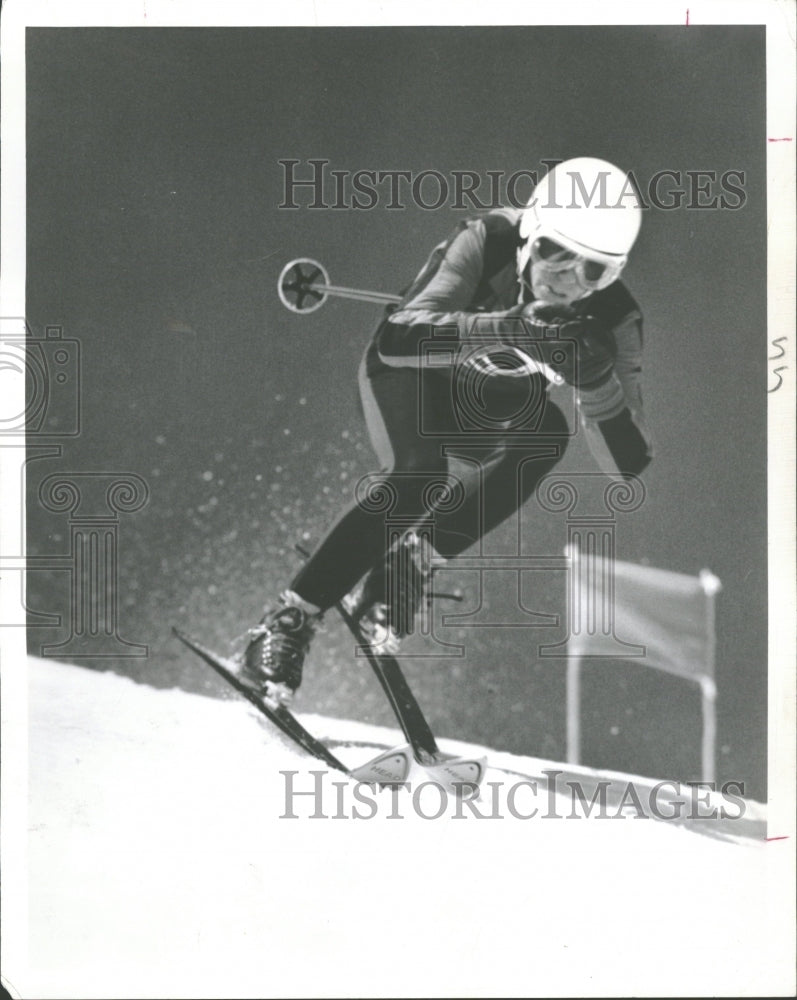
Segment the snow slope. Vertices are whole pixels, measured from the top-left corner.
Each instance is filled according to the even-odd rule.
[[[4,840],[4,866],[28,864],[28,900],[4,900],[5,921],[28,918],[27,945],[5,953],[2,978],[14,997],[133,997],[463,996],[788,995],[792,972],[783,940],[784,915],[776,900],[788,843],[766,841],[761,807],[749,803],[743,820],[679,824],[653,819],[564,819],[572,807],[561,799],[561,818],[521,820],[506,812],[506,793],[524,777],[542,781],[544,769],[565,766],[491,752],[487,781],[500,802],[501,819],[454,818],[454,803],[434,822],[415,814],[409,793],[379,793],[370,821],[353,820],[352,785],[333,772],[319,778],[327,818],[310,819],[314,798],[293,799],[297,819],[286,819],[286,770],[301,790],[312,790],[319,765],[279,739],[242,699],[220,701],[179,691],[158,691],[114,675],[32,658],[29,669],[29,836]],[[358,741],[336,751],[350,763],[364,761],[379,748],[399,742],[397,732],[307,716],[308,725],[325,738]],[[610,802],[626,780],[571,768],[587,792],[598,776],[612,780]],[[442,798],[427,787],[420,808],[433,815]],[[517,791],[516,812],[525,812],[532,802],[528,786]]]

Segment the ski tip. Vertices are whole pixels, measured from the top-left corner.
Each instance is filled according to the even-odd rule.
[[[410,770],[412,758],[410,748],[406,746],[400,746],[383,752],[364,764],[350,771],[350,776],[356,780],[368,783],[377,783],[383,785],[399,785],[405,783]]]
[[[436,781],[455,794],[464,798],[468,798],[476,796],[485,775],[487,764],[487,758],[462,758],[452,757],[433,764],[424,765],[426,772]]]

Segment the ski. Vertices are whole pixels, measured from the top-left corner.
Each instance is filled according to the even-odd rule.
[[[285,706],[273,706],[242,683],[236,675],[233,664],[193,637],[173,627],[172,632],[184,645],[197,655],[283,733],[307,753],[332,768],[340,771],[355,780],[389,786],[401,785],[406,781],[410,766],[410,756],[406,747],[400,747],[385,751],[359,767],[351,769],[346,766],[320,741],[313,736]]]
[[[392,709],[407,740],[409,750],[417,763],[438,783],[462,797],[476,796],[485,774],[487,758],[468,758],[446,753],[440,750],[430,727],[395,657],[377,651],[360,629],[358,624],[341,600],[335,603],[336,610],[363,651],[387,697]],[[302,545],[296,544],[295,549],[305,560],[311,555]]]
[[[388,654],[377,652],[360,629],[357,623],[342,602],[337,602],[335,608],[362,649],[383,689],[406,738],[415,761],[438,783],[459,794],[469,797],[476,794],[485,774],[487,758],[468,758],[446,753],[440,750],[429,725],[396,659]]]

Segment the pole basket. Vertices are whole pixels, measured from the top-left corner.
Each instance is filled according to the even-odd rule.
[[[322,289],[329,284],[329,276],[321,264],[309,258],[298,258],[285,265],[278,279],[278,294],[283,305],[291,311],[297,313],[310,313],[321,307],[327,299],[327,293]]]

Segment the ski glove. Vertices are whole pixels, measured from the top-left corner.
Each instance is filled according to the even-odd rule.
[[[565,366],[561,373],[567,383],[577,389],[591,390],[601,387],[611,378],[617,351],[615,339],[611,330],[604,322],[589,314],[582,315],[570,306],[538,303],[532,303],[523,310],[524,323],[530,335],[536,339],[556,337],[577,342],[577,357],[574,365]]]

